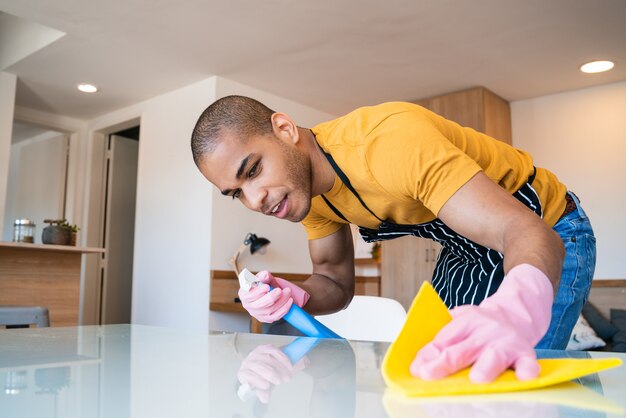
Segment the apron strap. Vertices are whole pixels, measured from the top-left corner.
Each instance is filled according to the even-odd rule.
[[[529,177],[527,181],[528,184],[531,186],[535,178],[536,174],[536,168],[537,167],[533,166],[533,171],[531,175]]]
[[[340,168],[331,155],[323,150],[318,144],[321,150],[343,183],[354,195],[359,201],[364,208],[368,211],[377,219],[382,222],[384,221],[378,217],[364,202],[356,190],[352,186],[350,181],[343,171]],[[340,211],[330,203],[330,201],[322,194],[321,196],[334,213],[347,222],[350,223]]]
[[[332,209],[335,214],[348,223],[350,223],[340,211],[322,194],[321,195],[321,196],[328,206]]]

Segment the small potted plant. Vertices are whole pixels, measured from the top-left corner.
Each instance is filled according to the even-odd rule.
[[[77,234],[80,229],[76,224],[69,224],[65,219],[61,224],[61,226],[69,230],[70,232],[70,236],[69,245],[76,246],[77,242]]]
[[[66,219],[56,219],[58,220],[45,219],[44,222],[50,224],[42,230],[42,241],[44,244],[67,245],[76,245],[77,233],[79,229],[76,225],[68,223]]]
[[[372,245],[371,252],[372,257],[378,264],[381,260],[381,244],[380,242],[376,242]]]

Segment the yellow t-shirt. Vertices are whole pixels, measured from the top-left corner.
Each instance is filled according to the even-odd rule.
[[[340,118],[317,125],[312,130],[321,148],[332,156],[367,206],[381,219],[398,224],[420,224],[435,219],[440,209],[454,193],[480,170],[512,194],[526,182],[533,171],[532,157],[527,153],[472,129],[463,127],[415,104],[399,102],[391,102],[374,106],[360,108]],[[553,227],[565,208],[566,187],[549,171],[538,168],[532,185],[542,202],[544,222]],[[376,230],[381,222],[366,210],[337,176],[332,189],[324,195],[351,223]],[[312,199],[312,209],[303,221],[309,239],[318,239],[336,232],[345,222],[332,211],[319,195]]]

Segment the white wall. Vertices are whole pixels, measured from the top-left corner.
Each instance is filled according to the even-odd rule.
[[[52,114],[16,106],[14,119],[26,123],[36,125],[42,128],[64,133],[69,135],[69,159],[67,169],[67,177],[66,200],[65,217],[70,222],[79,225],[81,231],[78,236],[79,243],[84,246],[84,226],[82,212],[84,203],[87,199],[84,192],[87,162],[86,154],[87,150],[87,125],[85,121],[64,116]]]
[[[65,135],[57,132],[49,131],[31,138],[12,144],[6,199],[4,222],[4,241],[11,241],[13,225],[15,219],[27,218],[35,222],[35,243],[41,243],[41,236],[43,229],[47,225],[43,223],[43,219],[63,219],[63,201],[65,194],[66,164],[67,141]]]
[[[3,236],[4,224],[2,221],[4,219],[5,205],[9,167],[14,109],[16,85],[17,79],[15,75],[3,72],[0,72],[0,238]]]
[[[139,146],[133,280],[132,323],[167,326],[204,331],[208,330],[208,307],[211,240],[211,189],[193,163],[190,147],[190,136],[198,115],[215,97],[215,78],[210,78],[90,121],[90,132],[100,131],[140,116],[141,122]]]
[[[550,169],[573,191],[581,198],[583,206],[590,218],[597,238],[598,257],[595,279],[626,279],[626,218],[625,214],[626,194],[626,81],[607,85],[515,102],[511,104],[514,146],[533,153],[536,165]]]

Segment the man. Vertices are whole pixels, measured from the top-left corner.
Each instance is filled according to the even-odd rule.
[[[595,240],[589,221],[576,198],[550,171],[534,167],[531,155],[469,128],[464,128],[414,104],[397,102],[362,108],[311,129],[300,128],[288,115],[272,110],[250,98],[230,95],[215,102],[201,114],[191,138],[194,161],[204,176],[226,196],[238,199],[249,209],[294,222],[302,222],[308,234],[313,273],[300,287],[266,273],[260,277],[263,284],[248,292],[239,292],[242,303],[251,315],[264,322],[278,321],[294,302],[314,315],[334,312],[348,305],[354,292],[353,247],[348,223],[359,225],[362,236],[370,242],[409,234],[436,240],[443,245],[432,280],[433,286],[451,310],[453,320],[426,346],[417,353],[410,372],[423,379],[439,379],[471,365],[470,378],[476,382],[490,382],[508,368],[514,368],[519,379],[535,378],[539,371],[533,347],[564,349],[588,293],[595,266]]]

